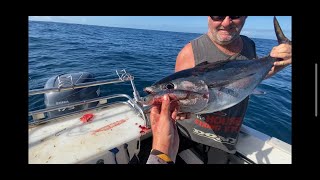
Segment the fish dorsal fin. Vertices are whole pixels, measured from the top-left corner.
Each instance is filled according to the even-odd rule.
[[[229,62],[229,61],[233,61],[231,60],[218,60],[220,61],[212,62],[205,61],[195,66],[196,67],[203,67],[203,66],[212,68],[215,67],[219,67]]]
[[[196,65],[195,67],[200,66],[206,65],[210,63],[207,61],[203,61],[205,62],[201,62],[201,63]]]

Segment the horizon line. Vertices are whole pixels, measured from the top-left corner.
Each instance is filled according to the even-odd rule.
[[[170,32],[183,33],[198,34],[200,35],[205,33],[207,32],[202,33],[198,32],[187,32],[177,31],[169,30],[151,29],[146,29],[130,27],[114,26],[101,25],[91,24],[85,24],[73,22],[64,22],[54,21],[36,20],[27,20],[30,22],[38,22],[55,23],[70,24],[83,25],[92,26],[105,27],[118,28],[133,29],[144,30],[157,31]],[[273,40],[277,41],[277,39],[264,38],[258,37],[251,37],[245,34],[239,34],[242,35],[250,37],[248,38],[260,39]],[[265,29],[263,30],[271,31],[274,29]],[[285,31],[287,30],[282,30]],[[291,37],[290,38],[291,40]]]

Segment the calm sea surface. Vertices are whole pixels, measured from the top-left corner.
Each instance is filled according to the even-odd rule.
[[[61,74],[86,71],[92,73],[98,80],[113,79],[117,78],[115,71],[124,69],[135,77],[135,85],[141,96],[145,96],[143,88],[152,84],[163,77],[173,73],[177,54],[186,43],[201,35],[194,33],[188,33],[133,29],[96,26],[47,22],[39,22],[29,21],[29,89],[42,88],[48,79],[53,76]],[[264,95],[251,95],[249,107],[245,117],[244,124],[257,130],[291,144],[292,128],[292,110],[291,106],[292,94],[292,83],[291,64],[273,77],[263,81],[257,88],[267,93]],[[105,95],[119,93],[124,93],[132,96],[131,86],[129,82],[116,85],[106,85],[101,87],[101,95]],[[277,43],[275,40],[259,39],[253,39],[256,44],[257,52],[260,57],[267,55]],[[29,96],[29,110],[35,110],[45,108],[43,95]]]

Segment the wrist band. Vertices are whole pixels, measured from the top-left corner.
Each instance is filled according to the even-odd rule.
[[[169,156],[162,152],[155,149],[152,149],[150,153],[150,154],[158,156],[158,157],[169,164],[174,164],[174,163]]]

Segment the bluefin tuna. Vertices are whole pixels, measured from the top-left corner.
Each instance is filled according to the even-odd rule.
[[[163,78],[151,86],[144,89],[149,95],[141,99],[141,103],[145,105],[151,105],[159,101],[159,97],[165,94],[169,94],[169,96],[177,101],[179,106],[180,112],[188,112],[200,114],[209,113],[223,110],[233,106],[239,103],[252,93],[253,91],[261,82],[266,76],[273,66],[276,59],[269,55],[265,57],[253,60],[234,60],[220,61],[213,63],[204,62],[192,68],[180,71]],[[284,43],[291,44],[291,41],[286,38],[282,31],[276,18],[273,18],[275,31],[279,44]]]

